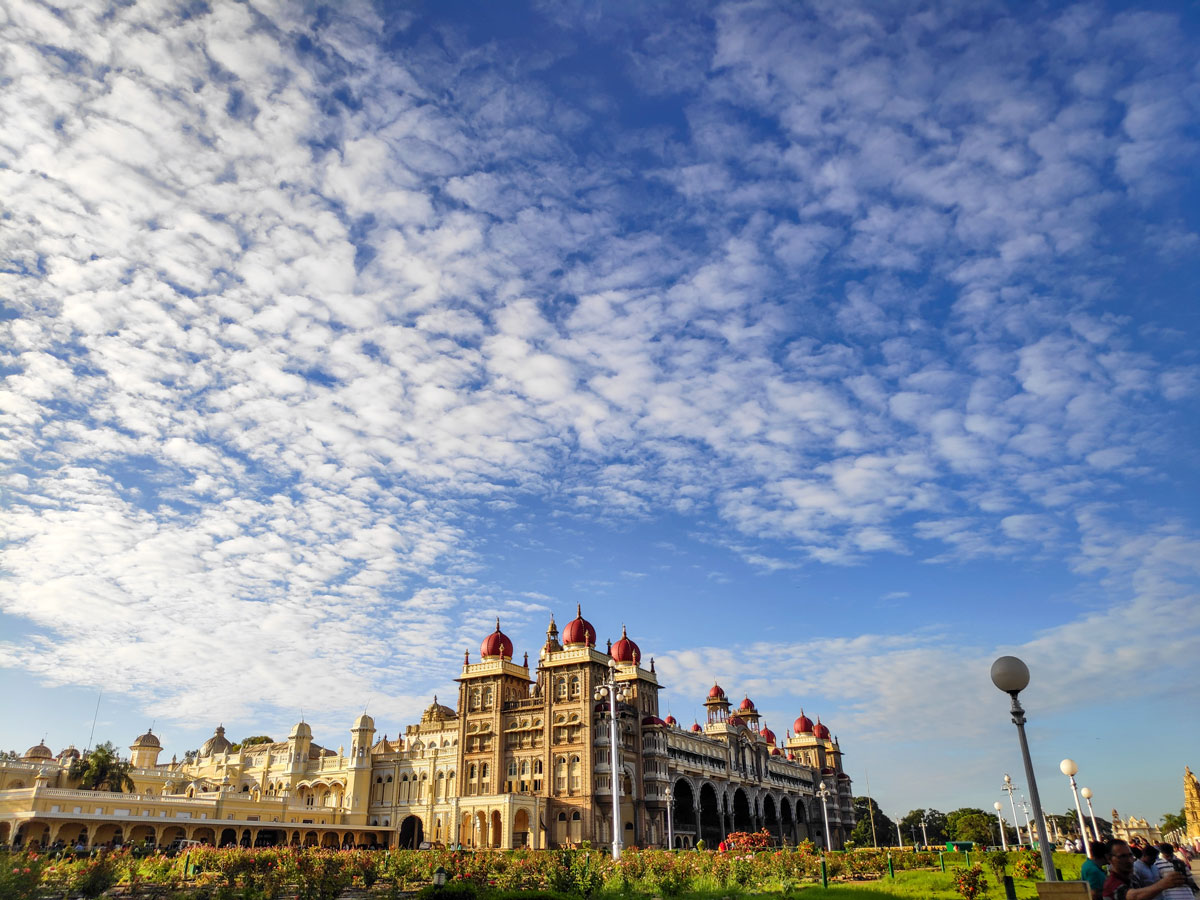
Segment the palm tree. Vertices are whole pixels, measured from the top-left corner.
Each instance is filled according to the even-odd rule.
[[[68,775],[73,780],[78,780],[80,789],[99,791],[103,790],[114,792],[133,791],[135,786],[130,774],[131,764],[120,759],[114,746],[110,741],[99,745],[81,758],[72,761]]]

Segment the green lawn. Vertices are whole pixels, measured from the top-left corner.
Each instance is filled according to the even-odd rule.
[[[894,880],[886,876],[878,881],[847,884],[832,884],[827,889],[817,885],[804,885],[797,892],[802,900],[876,900],[884,896],[919,898],[929,898],[933,900],[962,900],[953,888],[953,873],[949,869],[946,873],[921,871],[897,872]],[[1037,896],[1035,883],[1018,879],[1015,884],[1017,897],[1023,900]],[[988,897],[994,900],[1002,900],[1004,893],[1003,887],[988,873]]]

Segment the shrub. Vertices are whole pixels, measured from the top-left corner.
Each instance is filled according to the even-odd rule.
[[[1014,874],[1018,877],[1025,879],[1036,880],[1043,877],[1042,868],[1038,854],[1031,850],[1027,850],[1017,854],[1013,864]]]
[[[1005,873],[1009,860],[1009,856],[1007,852],[1003,850],[995,850],[985,854],[985,859],[998,881],[1002,879]]]
[[[954,876],[954,888],[966,900],[974,900],[987,894],[988,886],[982,865],[976,864],[971,867],[957,870]]]
[[[9,898],[13,900],[33,900],[38,896],[39,890],[38,886],[42,876],[43,858],[34,853],[15,853],[11,854],[0,854],[0,897]]]

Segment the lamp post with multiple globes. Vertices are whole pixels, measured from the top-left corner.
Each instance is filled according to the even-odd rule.
[[[673,849],[673,844],[672,789],[669,783],[665,790],[665,794],[667,805],[666,814],[667,812],[667,849]]]
[[[1090,843],[1087,839],[1087,831],[1081,805],[1079,793],[1074,776],[1078,771],[1078,766],[1073,759],[1063,759],[1060,765],[1060,771],[1069,777],[1077,811],[1080,831],[1080,839],[1084,844],[1084,848],[1088,858],[1091,858],[1091,848]]]
[[[616,663],[610,657],[607,680],[598,685],[594,693],[595,701],[608,700],[610,723],[610,766],[613,813],[612,859],[619,860],[621,852],[621,832],[619,786],[619,758],[617,712],[617,701],[625,701],[628,696],[628,685],[616,683]]]
[[[1037,822],[1040,852],[1045,880],[1050,883],[1057,880],[1049,844],[1046,838],[1046,828],[1024,726],[1026,721],[1024,711],[1018,700],[1019,693],[1027,687],[1030,679],[1028,667],[1019,658],[1004,655],[993,662],[989,675],[995,686],[1011,696],[1011,719],[1017,728],[1024,766]]]
[[[1021,834],[1019,828],[1019,822],[1016,811],[1014,796],[1015,787],[1009,774],[1005,772],[1004,779],[1004,785],[1002,789],[1008,793],[1014,821],[1014,827],[1017,833],[1018,845],[1023,845]]]
[[[832,850],[832,844],[830,836],[830,832],[827,808],[827,799],[831,794],[824,781],[821,781],[816,793],[822,800],[822,804],[825,835],[826,851]]]

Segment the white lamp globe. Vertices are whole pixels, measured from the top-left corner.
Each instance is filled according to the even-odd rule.
[[[1002,807],[1001,803],[997,801],[993,805],[996,811],[999,812],[1002,808]]]
[[[1030,678],[1029,670],[1025,663],[1017,657],[1011,656],[1002,656],[994,661],[990,669],[991,679],[997,688],[1007,693],[1018,693],[1028,685]]]
[[[1086,787],[1082,787],[1080,791],[1081,794],[1085,800],[1090,800],[1093,795],[1093,793],[1090,788]]]
[[[1078,773],[1078,767],[1074,760],[1068,758],[1063,760],[1060,764],[1060,770],[1064,775],[1073,776]]]

